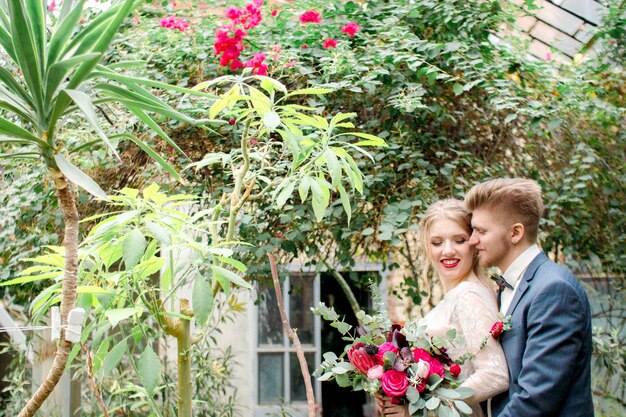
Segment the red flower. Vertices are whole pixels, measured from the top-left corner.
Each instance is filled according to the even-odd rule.
[[[442,379],[444,376],[444,368],[440,361],[438,359],[434,358],[433,358],[430,364],[429,376],[433,374],[438,374]]]
[[[244,37],[247,35],[245,31],[239,28],[234,29],[234,25],[227,25],[221,27],[216,30],[214,44],[214,48],[216,55],[222,54],[220,61],[220,66],[226,66],[230,65],[231,70],[241,69],[243,65],[238,59],[244,47],[243,42]]]
[[[350,22],[343,27],[342,26],[341,31],[351,37],[355,36],[356,33],[360,31],[360,26],[355,22]]]
[[[288,62],[285,65],[285,69],[289,69],[295,66],[298,63],[294,60],[292,60]]]
[[[418,363],[420,359],[425,361],[429,363],[433,360],[432,356],[426,351],[424,349],[418,348],[414,348],[413,352],[415,363]]]
[[[390,397],[399,397],[404,396],[408,387],[408,380],[405,372],[394,370],[389,370],[383,374],[381,380],[383,392]]]
[[[458,377],[459,376],[461,372],[461,366],[455,363],[451,365],[449,369],[450,374],[454,377]]]
[[[323,48],[327,49],[334,48],[337,46],[338,42],[337,40],[331,39],[325,39],[323,42]]]
[[[498,338],[501,334],[503,332],[504,326],[502,321],[499,321],[495,322],[490,331],[490,333],[494,338]]]
[[[278,9],[273,9],[271,12],[271,16],[274,17],[276,17],[278,13]]]
[[[320,13],[314,10],[310,10],[300,15],[299,20],[301,21],[300,22],[304,24],[309,23],[320,23],[322,19]]]
[[[301,46],[302,49],[307,49],[308,47],[309,46],[305,43],[302,43]]]
[[[54,0],[49,4],[48,9],[48,11],[53,12],[56,7],[56,3]]]
[[[366,352],[364,343],[359,342],[350,349],[347,354],[349,362],[360,372],[367,375],[368,370],[374,366],[378,365],[375,355],[371,355]]]
[[[266,58],[266,55],[262,53],[255,53],[253,58],[245,62],[245,67],[252,68],[252,74],[261,75],[267,75],[267,71],[268,67],[264,62]]]
[[[232,119],[229,119],[228,123],[231,125],[233,125],[237,122],[236,121],[234,118],[230,118]]]

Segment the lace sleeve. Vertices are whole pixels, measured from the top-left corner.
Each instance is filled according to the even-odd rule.
[[[471,401],[478,403],[506,390],[509,384],[506,360],[500,343],[493,338],[489,336],[487,344],[483,349],[479,351],[482,340],[488,335],[493,324],[498,320],[495,303],[491,303],[489,298],[482,291],[468,290],[462,294],[454,305],[452,315],[452,323],[464,338],[467,352],[472,353],[478,352],[470,361],[474,372],[467,376],[462,386],[472,388],[475,394]]]

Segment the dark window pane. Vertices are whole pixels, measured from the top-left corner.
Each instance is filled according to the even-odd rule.
[[[305,384],[303,378],[299,361],[296,354],[292,353],[290,356],[290,362],[291,402],[300,401],[305,402],[307,401]],[[309,370],[309,375],[315,370],[314,355],[313,353],[307,353],[305,356]],[[315,379],[311,378],[312,385],[314,386]]]
[[[292,328],[297,329],[298,336],[301,343],[310,345],[314,344],[314,316],[310,309],[314,304],[314,274],[294,274],[290,276],[290,288],[289,292],[290,302],[290,324]]]
[[[276,300],[276,296],[274,288],[262,290],[263,300],[259,304],[258,313],[258,345],[283,345],[283,335],[282,322]]]
[[[260,353],[258,359],[258,370],[259,404],[279,404],[283,398],[283,359],[284,355],[282,353],[274,354],[266,354]]]

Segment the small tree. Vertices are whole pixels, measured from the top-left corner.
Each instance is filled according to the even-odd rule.
[[[111,139],[129,139],[137,144],[178,180],[178,175],[172,167],[146,144],[129,134],[110,136],[100,126],[96,110],[106,103],[117,103],[129,110],[173,147],[180,151],[148,113],[154,113],[188,123],[195,122],[153,95],[145,87],[168,88],[184,92],[189,91],[160,83],[119,74],[115,66],[101,63],[104,56],[121,24],[138,2],[131,0],[124,0],[97,15],[92,21],[84,25],[80,23],[85,0],[65,1],[57,19],[50,15],[43,0],[2,0],[0,4],[0,45],[6,54],[7,62],[0,66],[0,142],[8,151],[5,157],[32,157],[44,163],[55,185],[58,201],[63,213],[65,223],[64,242],[65,261],[61,298],[61,312],[62,324],[67,324],[68,313],[74,306],[76,298],[79,230],[78,225],[79,218],[71,188],[71,182],[104,199],[108,196],[92,179],[69,161],[66,144],[59,135],[67,118],[78,114],[92,126],[101,142],[119,159],[116,149]],[[20,417],[33,416],[52,391],[63,373],[72,346],[62,334],[50,373],[20,413]]]

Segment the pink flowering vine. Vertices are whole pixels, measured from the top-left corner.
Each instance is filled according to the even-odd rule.
[[[243,68],[244,65],[239,58],[244,48],[243,41],[247,34],[246,30],[251,29],[259,25],[262,20],[261,10],[264,0],[253,0],[242,9],[232,8],[227,9],[226,13],[226,17],[231,20],[230,24],[223,25],[216,29],[214,44],[214,48],[216,55],[220,56],[220,66],[229,66],[232,71]],[[249,64],[254,68],[253,73],[266,73],[267,67],[262,61],[257,64],[258,60],[253,59],[246,62],[246,66]]]
[[[172,30],[178,30],[183,32],[190,26],[189,22],[183,20],[174,16],[171,16],[160,19],[159,23],[160,27],[163,27]]]
[[[350,22],[343,27],[342,26],[341,31],[351,37],[355,36],[356,33],[360,31],[360,26],[355,22]]]
[[[305,12],[301,15],[300,15],[299,19],[302,24],[311,23],[320,23],[322,19],[320,13],[314,10],[310,10],[306,12]]]
[[[267,71],[268,67],[264,62],[266,58],[266,55],[262,53],[255,53],[253,58],[245,62],[245,67],[252,68],[252,74],[259,75],[267,75]]]
[[[324,39],[323,44],[323,48],[328,49],[334,48],[337,46],[338,42],[337,40],[328,38],[330,39]]]
[[[242,68],[243,65],[239,59],[240,54],[243,49],[243,39],[247,34],[242,28],[236,28],[232,25],[226,25],[217,29],[216,32],[214,44],[214,48],[216,55],[222,54],[220,61],[220,66],[230,66],[230,70],[236,70]]]

